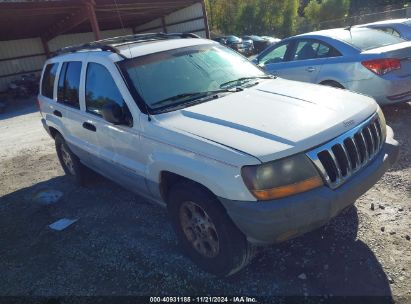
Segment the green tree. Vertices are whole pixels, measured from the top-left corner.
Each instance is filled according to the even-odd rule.
[[[285,0],[286,4],[284,11],[284,17],[281,29],[282,35],[283,36],[288,36],[292,35],[296,33],[297,25],[298,12],[299,4],[299,0],[288,0],[290,1],[286,1]]]
[[[305,7],[304,13],[306,20],[311,26],[313,29],[317,29],[321,28],[321,23],[327,21],[341,19],[348,16],[348,12],[350,7],[350,0],[323,0],[320,2],[313,0]]]

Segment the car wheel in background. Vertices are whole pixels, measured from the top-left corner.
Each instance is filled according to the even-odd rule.
[[[200,267],[205,270],[218,276],[228,276],[237,272],[247,265],[255,255],[257,249],[250,245],[244,236],[233,223],[220,203],[212,194],[197,184],[190,182],[182,182],[172,187],[168,197],[168,207],[174,229],[180,244],[185,253]]]
[[[339,83],[335,81],[325,81],[319,84],[323,85],[328,86],[336,88],[345,89],[344,86],[343,86]]]

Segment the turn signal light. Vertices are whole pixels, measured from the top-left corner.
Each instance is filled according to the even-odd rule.
[[[362,65],[371,71],[380,76],[384,75],[392,71],[397,70],[401,68],[401,63],[399,59],[391,58],[387,58],[383,59],[379,59],[366,61],[362,62]]]
[[[252,190],[253,195],[259,200],[263,200],[276,199],[282,198],[303,192],[305,192],[321,186],[323,185],[323,180],[319,177],[313,177],[303,181],[288,185],[266,190]]]

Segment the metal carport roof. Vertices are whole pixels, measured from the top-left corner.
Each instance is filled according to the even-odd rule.
[[[48,41],[61,34],[72,33],[90,32],[92,30],[95,34],[96,39],[100,38],[99,31],[127,27],[135,28],[135,27],[166,15],[178,10],[199,2],[204,6],[204,1],[194,0],[75,0],[53,0],[49,1],[40,1],[30,2],[26,1],[0,2],[0,41],[36,37],[41,37],[43,41]]]

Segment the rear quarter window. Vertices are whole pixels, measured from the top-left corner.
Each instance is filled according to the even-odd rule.
[[[43,78],[41,86],[41,95],[47,97],[51,99],[53,99],[54,84],[58,67],[58,63],[53,63],[55,64],[49,64],[45,67],[43,75]]]

